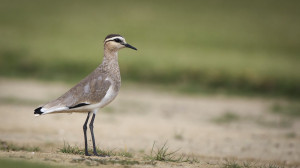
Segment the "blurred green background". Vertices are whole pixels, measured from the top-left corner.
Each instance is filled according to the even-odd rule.
[[[194,1],[169,0],[165,1],[135,1],[131,0],[121,1],[92,1],[58,0],[44,1],[36,0],[0,0],[0,75],[7,77],[27,77],[46,80],[57,80],[75,83],[91,72],[101,61],[103,53],[103,41],[106,35],[112,33],[118,33],[124,36],[128,42],[140,50],[136,51],[125,49],[120,52],[119,59],[123,81],[156,84],[174,88],[178,90],[193,93],[210,92],[221,93],[219,92],[294,97],[300,97],[300,1],[269,0],[263,1],[218,0]]]

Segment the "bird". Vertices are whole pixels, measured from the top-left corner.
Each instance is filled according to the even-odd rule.
[[[104,54],[102,62],[96,69],[77,84],[61,96],[56,99],[45,104],[39,107],[34,110],[34,115],[37,116],[48,114],[61,113],[71,113],[75,112],[82,113],[88,113],[83,126],[85,149],[85,156],[91,156],[88,151],[87,133],[87,126],[91,113],[92,115],[89,126],[91,134],[93,146],[93,154],[96,156],[100,156],[104,157],[105,155],[98,154],[96,150],[96,146],[93,128],[95,117],[98,111],[110,103],[115,99],[119,92],[121,84],[121,79],[120,70],[118,62],[118,51],[123,48],[129,48],[134,50],[138,50],[136,48],[126,42],[124,37],[118,34],[110,34],[105,37],[104,43]]]

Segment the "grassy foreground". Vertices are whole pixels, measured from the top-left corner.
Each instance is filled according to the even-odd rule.
[[[43,163],[39,163],[26,161],[22,160],[8,159],[1,159],[0,157],[0,168],[16,168],[20,167],[25,168],[67,168],[67,166],[61,166],[51,165]]]
[[[226,1],[91,1],[34,1],[1,0],[0,13],[0,76],[29,77],[51,80],[78,81],[90,72],[101,62],[103,39],[108,33],[119,33],[125,36],[128,42],[139,49],[137,53],[131,50],[121,50],[120,63],[122,75],[124,80],[139,82],[161,84],[169,86],[179,86],[182,91],[195,92],[206,90],[217,92],[221,91],[283,95],[291,97],[299,97],[300,93],[300,47],[299,1],[240,1],[236,0]]]
[[[187,156],[183,154],[179,155],[176,153],[180,150],[170,151],[166,141],[161,147],[157,146],[154,141],[150,155],[144,154],[143,158],[129,152],[118,152],[111,150],[100,150],[98,149],[101,154],[107,155],[107,157],[84,156],[83,149],[76,146],[71,146],[67,143],[58,151],[51,154],[37,151],[35,153],[20,147],[19,148],[22,153],[17,153],[11,154],[7,149],[0,148],[0,151],[6,151],[9,157],[0,157],[0,168],[13,168],[17,167],[28,168],[51,168],[84,167],[120,167],[120,165],[127,167],[135,166],[144,167],[182,167],[182,166],[208,167],[233,168],[278,168],[291,167],[294,165],[287,165],[284,163],[271,163],[258,162],[253,160],[240,160],[223,158],[223,161],[219,162],[220,163],[210,165],[210,163],[201,159],[201,161],[196,156]],[[16,147],[19,145],[11,143],[6,143]],[[60,153],[68,154],[70,156],[58,154]],[[3,142],[2,140],[2,146],[6,146]],[[201,166],[199,162],[203,162]]]

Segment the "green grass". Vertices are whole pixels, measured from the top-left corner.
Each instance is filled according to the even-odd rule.
[[[210,92],[249,93],[295,97],[300,97],[300,75],[299,70],[300,56],[300,33],[299,10],[300,2],[295,0],[287,2],[282,0],[276,1],[241,1],[237,0],[223,1],[169,1],[93,1],[43,1],[31,0],[27,1],[7,0],[1,0],[0,13],[0,75],[8,77],[29,77],[47,80],[62,80],[74,83],[81,79],[95,68],[101,61],[103,46],[102,42],[105,36],[110,33],[119,33],[124,35],[129,43],[138,48],[138,52],[127,49],[122,50],[119,55],[122,76],[124,80],[169,86],[184,92],[197,93],[208,90]]]
[[[291,115],[284,112],[278,112],[274,113],[272,110],[273,115],[274,114],[280,115],[280,117],[272,117],[258,116],[254,117],[248,116],[247,117],[238,115],[239,114],[229,111],[227,111],[211,119],[211,122],[222,125],[234,123],[240,122],[238,123],[251,122],[257,124],[264,127],[275,128],[275,129],[282,128],[289,128],[293,126],[295,118],[296,119],[298,119],[297,117],[293,117],[294,114]],[[272,108],[274,107],[273,105]]]
[[[184,137],[182,132],[175,132],[174,137],[174,139],[182,141],[183,139],[184,141]]]
[[[65,142],[63,147],[59,149],[60,152],[65,153],[79,155],[83,155],[85,154],[84,149],[81,149],[77,146],[72,146],[66,143]]]
[[[300,103],[297,103],[293,102],[291,103],[290,103],[286,105],[285,105],[278,103],[272,105],[271,107],[271,111],[274,115],[275,114],[291,118],[296,119],[300,117]]]
[[[72,159],[71,163],[84,163],[88,166],[93,166],[106,165],[110,164],[115,165],[124,165],[125,167],[127,166],[134,165],[145,164],[149,164],[147,163],[140,163],[139,161],[126,159],[117,159],[119,158],[114,159],[110,159],[96,158],[89,157],[87,158],[80,158]]]
[[[292,119],[290,118],[280,118],[277,120],[272,119],[258,118],[256,121],[256,123],[262,126],[272,128],[288,128],[292,127],[294,123]]]
[[[40,163],[36,163],[27,161],[11,159],[1,159],[0,157],[0,168],[22,168],[20,167],[25,168],[66,168],[70,166],[57,166],[46,164]]]
[[[40,148],[35,146],[22,146],[12,143],[11,143],[4,141],[0,140],[0,150],[6,151],[10,152],[8,151],[22,151],[35,152],[40,151]]]
[[[199,162],[196,158],[192,157],[193,158],[187,157],[183,155],[178,156],[177,151],[178,153],[179,149],[172,151],[170,151],[168,145],[167,147],[167,142],[166,142],[161,146],[160,147],[156,146],[155,142],[154,142],[151,150],[150,155],[146,155],[145,158],[147,160],[155,161],[172,162],[187,162],[192,163]]]
[[[235,161],[233,161],[225,160],[227,161],[220,166],[222,168],[283,168],[286,166],[276,164],[272,164],[272,163],[260,165],[250,162],[247,162],[239,163]]]
[[[186,156],[183,154],[179,155],[176,153],[180,150],[170,151],[166,141],[161,147],[156,146],[155,142],[154,142],[151,150],[150,155],[145,155],[144,159],[146,160],[143,164],[147,164],[156,165],[155,161],[172,162],[177,162],[179,163],[184,162],[193,163],[197,163],[199,162],[196,157]],[[133,153],[123,150],[117,150],[119,151],[111,150],[103,150],[97,149],[97,153],[102,155],[111,156],[121,156],[130,159],[132,159],[134,155]],[[79,155],[85,155],[84,150],[85,149],[80,148],[77,146],[72,146],[67,143],[64,143],[64,147],[60,148],[60,152],[65,153]],[[118,161],[110,160],[101,160],[100,158],[99,162],[106,162],[104,163],[100,163],[103,164],[107,163],[114,164],[118,163],[121,164],[141,164],[137,161],[133,160],[119,160],[125,163],[120,163]],[[81,159],[77,160],[73,160],[73,162],[80,162],[84,161],[84,159]],[[92,153],[92,150],[89,150],[89,153]]]
[[[288,138],[296,138],[297,136],[298,135],[294,132],[289,132],[285,134],[285,137]]]
[[[232,112],[226,112],[224,113],[220,116],[213,118],[212,121],[219,124],[223,124],[235,122],[239,120],[240,120],[240,116]]]
[[[99,155],[110,156],[120,156],[130,158],[134,157],[133,156],[133,154],[127,151],[123,150],[116,151],[112,150],[104,150],[96,148],[97,152]],[[72,146],[65,142],[63,147],[59,149],[60,152],[65,153],[79,155],[85,155],[85,152],[83,148],[79,148],[78,146]],[[94,152],[90,149],[89,148],[89,153],[91,154]]]
[[[294,101],[291,101],[287,103],[274,103],[274,104],[270,106],[270,110],[268,111],[270,114],[278,116],[277,119],[269,119],[262,117],[256,119],[256,123],[263,126],[274,128],[291,128],[289,127],[293,126],[294,122],[299,119],[300,115],[300,105],[299,103]],[[297,135],[291,134],[286,136],[289,137],[294,137]]]

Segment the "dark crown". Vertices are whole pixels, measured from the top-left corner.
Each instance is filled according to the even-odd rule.
[[[123,37],[121,35],[117,34],[110,34],[108,35],[107,35],[104,41],[107,39],[114,37],[118,37],[116,36],[121,37]]]

